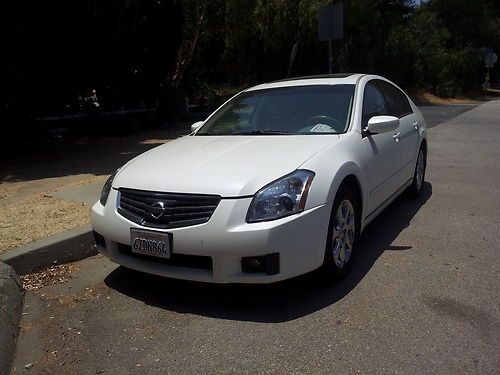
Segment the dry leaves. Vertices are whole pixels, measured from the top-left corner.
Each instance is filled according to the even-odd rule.
[[[51,285],[63,283],[70,280],[72,272],[76,270],[76,265],[72,264],[65,264],[51,267],[38,272],[21,276],[20,277],[23,286],[25,290],[37,290],[46,286]]]

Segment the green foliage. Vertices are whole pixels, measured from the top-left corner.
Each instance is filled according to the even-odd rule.
[[[418,9],[414,12],[407,22],[392,29],[385,45],[386,54],[385,58],[386,64],[397,61],[397,64],[392,64],[389,76],[406,86],[414,86],[422,88],[431,88],[438,94],[444,96],[458,96],[462,94],[464,89],[479,86],[481,79],[480,75],[481,69],[481,61],[478,49],[470,45],[457,48],[452,34],[446,26],[444,22],[429,4]],[[458,40],[464,40],[460,36]]]
[[[83,0],[43,2],[28,0],[26,2],[5,2],[1,14],[2,20],[0,72],[3,85],[1,110],[16,118],[61,112],[73,113],[80,110],[80,101],[95,89],[103,109],[159,105],[166,115],[184,105],[183,95],[195,97],[212,95],[209,85],[238,87],[285,77],[289,69],[291,49],[297,44],[297,54],[291,70],[291,76],[325,73],[328,69],[327,60],[328,46],[317,39],[317,14],[320,6],[330,4],[332,0]],[[469,89],[479,87],[485,76],[480,48],[491,47],[500,55],[500,8],[498,0],[431,0],[415,3],[409,0],[344,0],[344,39],[333,42],[334,71],[375,73],[385,75],[406,87],[430,88],[440,95],[455,96]],[[498,75],[498,67],[491,72]]]
[[[447,56],[446,43],[449,38],[449,33],[442,25],[436,15],[430,12],[422,11],[417,11],[408,22],[392,29],[387,40],[384,48],[386,52],[385,59],[387,64],[397,61],[397,64],[392,64],[391,67],[393,78],[407,85],[415,83],[423,87],[434,86],[443,62],[447,60]]]
[[[494,18],[494,13],[489,0],[432,0],[427,7],[427,11],[434,12],[443,23],[450,33],[450,45],[456,48],[464,48],[468,46],[482,47],[490,42],[495,38],[498,40],[499,35],[494,33],[495,24],[498,25],[498,15]]]
[[[486,45],[499,47],[500,23],[487,0],[470,1],[466,0],[432,0],[417,6],[413,2],[405,0],[352,0],[344,2],[345,38],[340,41],[334,41],[334,66],[338,71],[367,72],[382,74],[394,79],[403,85],[433,89],[437,94],[449,96],[460,95],[464,89],[479,87],[482,73],[479,48]],[[325,0],[269,0],[245,1],[225,0],[225,27],[223,64],[227,81],[236,85],[280,78],[286,74],[293,45],[298,43],[298,52],[291,75],[323,73],[327,68],[327,44],[317,42],[317,13],[320,6],[332,2]]]

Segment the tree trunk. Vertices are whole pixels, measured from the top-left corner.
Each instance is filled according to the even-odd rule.
[[[207,4],[204,0],[201,6],[198,1],[195,1],[193,5],[194,9],[185,11],[194,11],[193,23],[192,30],[185,32],[183,41],[180,47],[179,47],[177,60],[174,72],[170,78],[168,83],[171,88],[177,89],[181,83],[186,69],[189,65],[195,53],[200,38],[205,35],[204,29],[206,25],[206,21],[205,17]],[[184,25],[185,29],[189,30],[190,29],[189,25]],[[187,18],[185,22],[191,21]]]

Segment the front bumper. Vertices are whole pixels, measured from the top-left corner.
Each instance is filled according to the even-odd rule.
[[[123,249],[130,244],[130,228],[154,229],[139,226],[117,213],[118,192],[112,189],[105,207],[99,201],[92,207],[92,228],[104,238],[105,246],[98,246],[100,252],[122,266],[144,272],[167,277],[199,281],[221,283],[270,283],[286,279],[309,272],[321,266],[323,261],[331,207],[331,202],[282,219],[266,222],[248,224],[244,220],[252,198],[234,199],[222,199],[208,222],[203,224],[159,231],[173,233],[172,255],[211,257],[211,269],[203,269],[174,265],[143,259],[128,255]],[[247,273],[242,271],[242,258],[261,256],[279,253],[279,273],[272,275],[264,273]]]

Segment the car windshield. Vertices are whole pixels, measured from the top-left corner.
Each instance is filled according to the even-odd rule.
[[[354,93],[354,85],[343,85],[321,85],[299,86],[259,90],[244,92],[233,99],[222,107],[212,116],[206,122],[195,135],[266,135],[311,134],[338,134],[346,131],[349,123]]]

